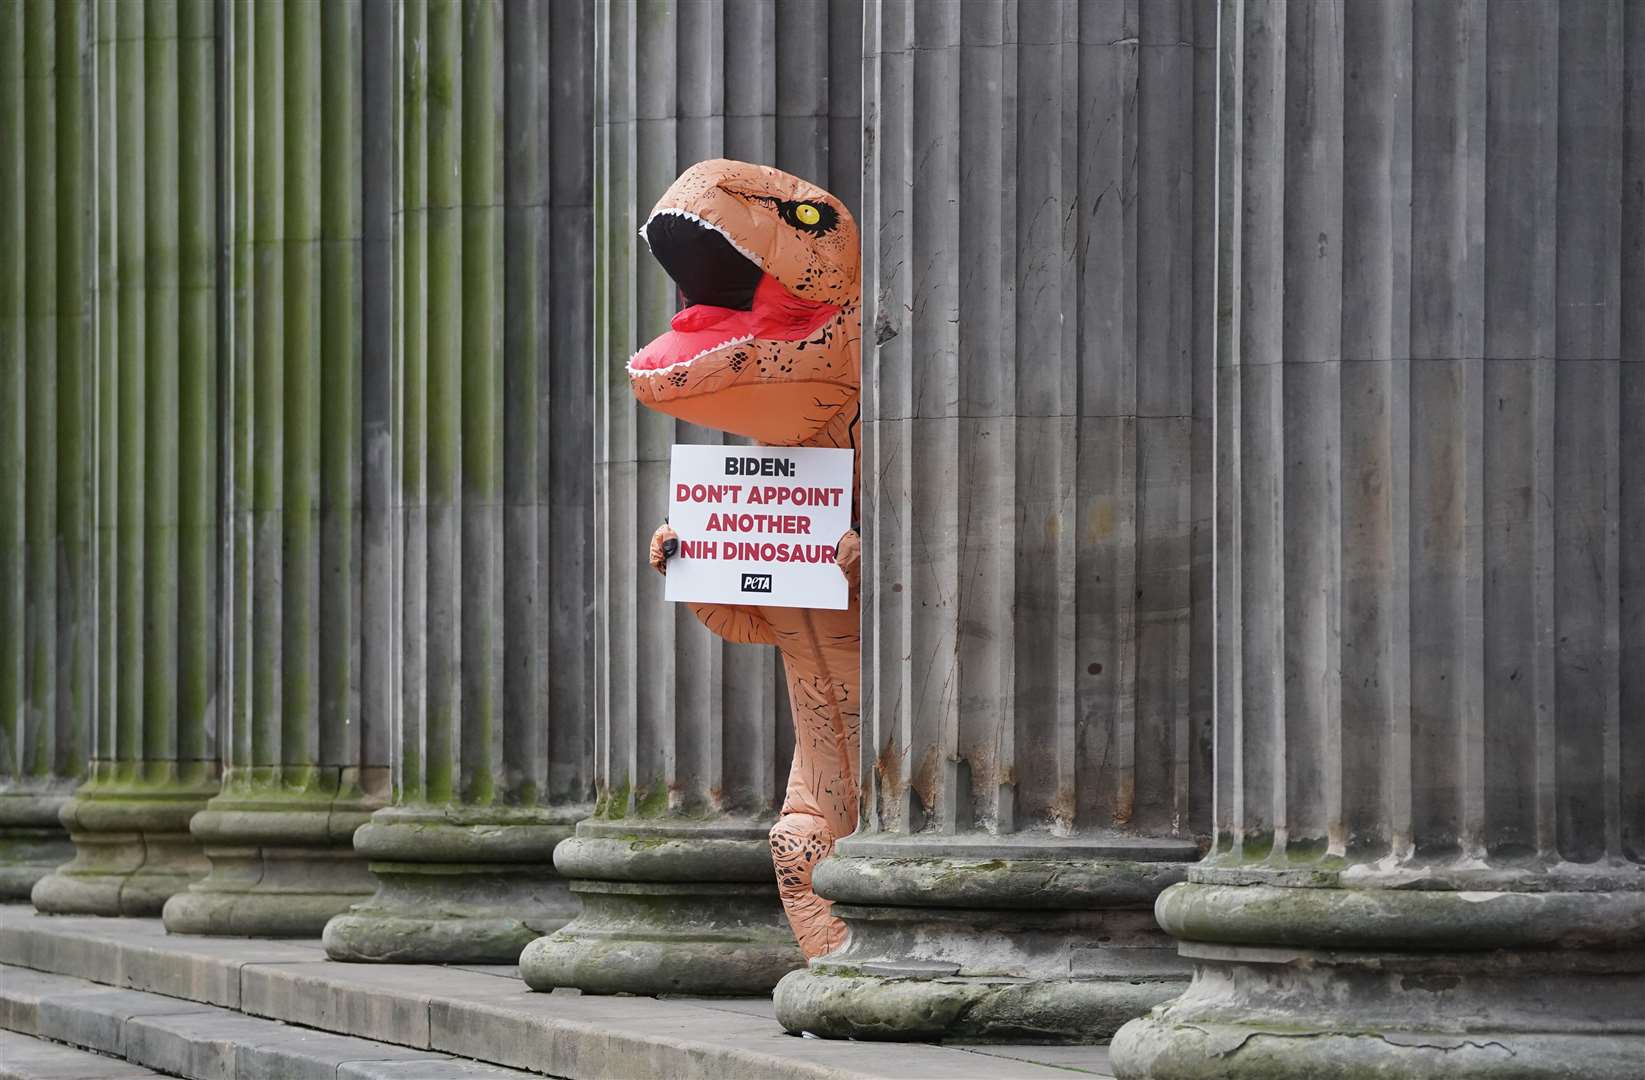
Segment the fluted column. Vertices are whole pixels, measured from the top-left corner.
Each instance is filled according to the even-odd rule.
[[[783,1026],[833,1037],[1096,1039],[1180,990],[1187,972],[1149,912],[1157,893],[1184,875],[1210,825],[1211,232],[1215,9],[1208,3],[871,2],[866,5],[864,199],[864,339],[864,818],[816,872],[815,885],[851,930],[847,945],[783,980],[775,999]]]
[[[537,0],[410,0],[397,8],[398,39],[378,42],[375,52],[396,56],[398,177],[380,162],[367,187],[392,186],[395,345],[385,383],[390,396],[368,416],[368,468],[391,467],[392,529],[367,537],[368,556],[393,557],[392,582],[372,578],[371,588],[393,588],[393,613],[371,627],[395,651],[383,673],[394,709],[393,801],[355,834],[355,849],[369,860],[377,892],[325,927],[328,954],[345,960],[513,963],[526,943],[569,920],[577,906],[551,862],[553,848],[592,807],[592,669],[587,638],[593,567],[589,368],[591,206],[589,87],[592,15],[583,5]]]
[[[363,117],[389,125],[379,102],[363,103],[366,21],[385,39],[393,10],[387,3],[261,1],[220,4],[226,31],[224,212],[232,228],[223,323],[231,354],[223,397],[227,485],[224,491],[224,698],[228,724],[223,791],[190,824],[213,866],[210,875],[166,904],[166,928],[181,933],[315,936],[330,917],[371,892],[370,874],[351,846],[352,833],[388,795],[388,711],[380,687],[361,676],[372,655],[390,647],[385,635],[366,631],[382,600],[363,591],[362,515],[367,480],[361,414],[365,356],[384,357],[391,324],[379,303],[367,321],[364,293],[389,289],[387,273],[364,278]]]
[[[1530,1076],[1636,1077],[1645,1055],[1645,473],[1645,12],[1621,2],[1223,4],[1217,421],[1217,847],[1158,903],[1157,914],[1196,968],[1189,991],[1117,1037],[1112,1058],[1121,1077]]]
[[[648,540],[666,512],[669,446],[676,442],[721,442],[727,437],[637,406],[624,367],[632,352],[664,330],[677,307],[676,289],[635,234],[658,197],[687,165],[718,156],[772,164],[823,184],[855,206],[859,147],[857,128],[860,7],[855,1],[778,5],[759,0],[669,4],[603,0],[596,5],[595,188],[596,330],[594,344],[596,571],[594,654],[598,806],[554,856],[582,903],[582,914],[564,929],[530,946],[521,957],[522,974],[535,989],[574,985],[590,992],[763,993],[802,959],[779,907],[768,841],[793,743],[780,664],[773,648],[729,645],[703,628],[689,611],[663,600],[663,581],[645,564]]]
[[[0,860],[0,900],[26,899],[35,882],[74,855],[58,814],[87,770],[95,700],[96,630],[95,464],[97,386],[94,109],[95,11],[89,0],[58,4],[9,0],[0,6],[0,604]]]
[[[32,902],[44,912],[149,915],[206,869],[188,820],[217,789],[217,401],[215,169],[215,21],[211,0],[101,0],[97,7],[98,311],[98,465],[99,623],[97,705],[91,774],[60,815],[76,846],[74,861],[36,883]],[[75,5],[56,5],[57,15],[85,10]]]

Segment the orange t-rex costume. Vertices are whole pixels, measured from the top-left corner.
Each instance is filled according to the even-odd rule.
[[[633,390],[640,403],[696,424],[750,437],[766,445],[857,448],[860,414],[860,257],[856,225],[843,204],[822,189],[776,169],[727,160],[709,160],[687,169],[660,199],[640,233],[679,288],[686,305],[665,333],[637,352],[627,364]],[[827,953],[843,943],[845,926],[812,890],[812,870],[856,824],[858,808],[860,633],[858,597],[859,536],[851,530],[836,544],[836,560],[849,583],[850,607],[844,611],[693,603],[693,612],[712,631],[733,642],[777,645],[784,657],[796,734],[796,749],[781,815],[770,835],[780,894],[792,928],[807,959]],[[652,538],[649,561],[663,574],[677,538],[665,523]],[[853,520],[858,518],[854,483]]]

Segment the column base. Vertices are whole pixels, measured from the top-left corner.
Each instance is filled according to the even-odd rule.
[[[166,901],[209,872],[209,864],[187,825],[215,792],[215,786],[119,785],[94,782],[85,786],[62,807],[60,819],[74,845],[74,858],[34,884],[30,899],[38,911],[48,914],[147,917],[159,915]]]
[[[1183,995],[1124,1027],[1112,1042],[1111,1065],[1121,1080],[1257,1080],[1292,1080],[1378,1076],[1619,1080],[1645,1075],[1645,892],[1546,893],[1213,885],[1198,883],[1176,887],[1160,898],[1159,920],[1183,939],[1180,952],[1196,966],[1193,981]]]
[[[555,851],[555,863],[582,902],[582,914],[558,931],[529,945],[519,958],[521,974],[534,991],[573,986],[587,993],[754,995],[768,993],[784,975],[804,963],[781,908],[764,824],[725,821],[700,825],[672,822],[582,821],[573,836]]]
[[[355,835],[355,850],[368,859],[376,892],[328,921],[322,938],[331,959],[356,962],[513,964],[528,943],[568,922],[577,912],[576,902],[551,863],[554,846],[567,837],[585,809],[449,807],[393,807],[380,810]]]
[[[74,857],[74,847],[58,817],[70,795],[33,792],[0,793],[0,902],[27,901],[34,884]]]
[[[1410,1029],[1375,1032],[1302,1031],[1144,1018],[1126,1025],[1112,1042],[1111,1066],[1118,1080],[1354,1080],[1364,1077],[1442,1078],[1460,1080],[1638,1080],[1645,1057],[1645,1036],[1604,1037],[1484,1031],[1464,1036],[1442,1031]]]
[[[900,971],[875,965],[855,969],[847,965],[814,965],[786,976],[777,988],[778,1020],[787,1031],[858,1040],[1070,1043],[1099,1042],[1111,1037],[1122,1025],[1182,992],[1183,979],[1138,981],[1060,980],[1017,980],[933,975],[907,966]]]
[[[1121,1025],[1182,992],[1190,971],[1155,924],[1148,909],[1160,891],[1186,874],[1186,862],[1140,860],[1198,855],[1195,846],[1033,842],[1002,843],[945,840],[848,840],[816,870],[815,884],[850,930],[846,945],[784,979],[775,992],[776,1016],[785,1029],[834,1039],[1092,1042],[1108,1039]]]
[[[211,862],[209,875],[168,899],[162,913],[167,932],[210,936],[283,937],[316,937],[329,919],[371,893],[373,884],[365,862],[350,845],[354,831],[369,819],[370,806],[360,797],[340,801],[329,794],[311,795],[271,788],[242,788],[219,796],[191,820],[190,830]]]

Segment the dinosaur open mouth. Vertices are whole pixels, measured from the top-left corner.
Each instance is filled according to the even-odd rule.
[[[776,279],[765,273],[756,258],[718,227],[685,210],[666,208],[654,214],[641,231],[655,257],[679,288],[686,306],[672,318],[671,328],[634,354],[628,365],[630,372],[655,374],[691,364],[704,357],[757,339],[791,341],[809,336],[838,313],[839,307],[794,296]]]

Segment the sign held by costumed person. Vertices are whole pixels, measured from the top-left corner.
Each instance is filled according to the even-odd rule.
[[[854,451],[847,449],[772,446],[676,445],[672,447],[669,522],[679,537],[666,580],[665,599],[676,601],[845,610],[850,606],[849,588],[836,563],[836,543],[851,527]]]

